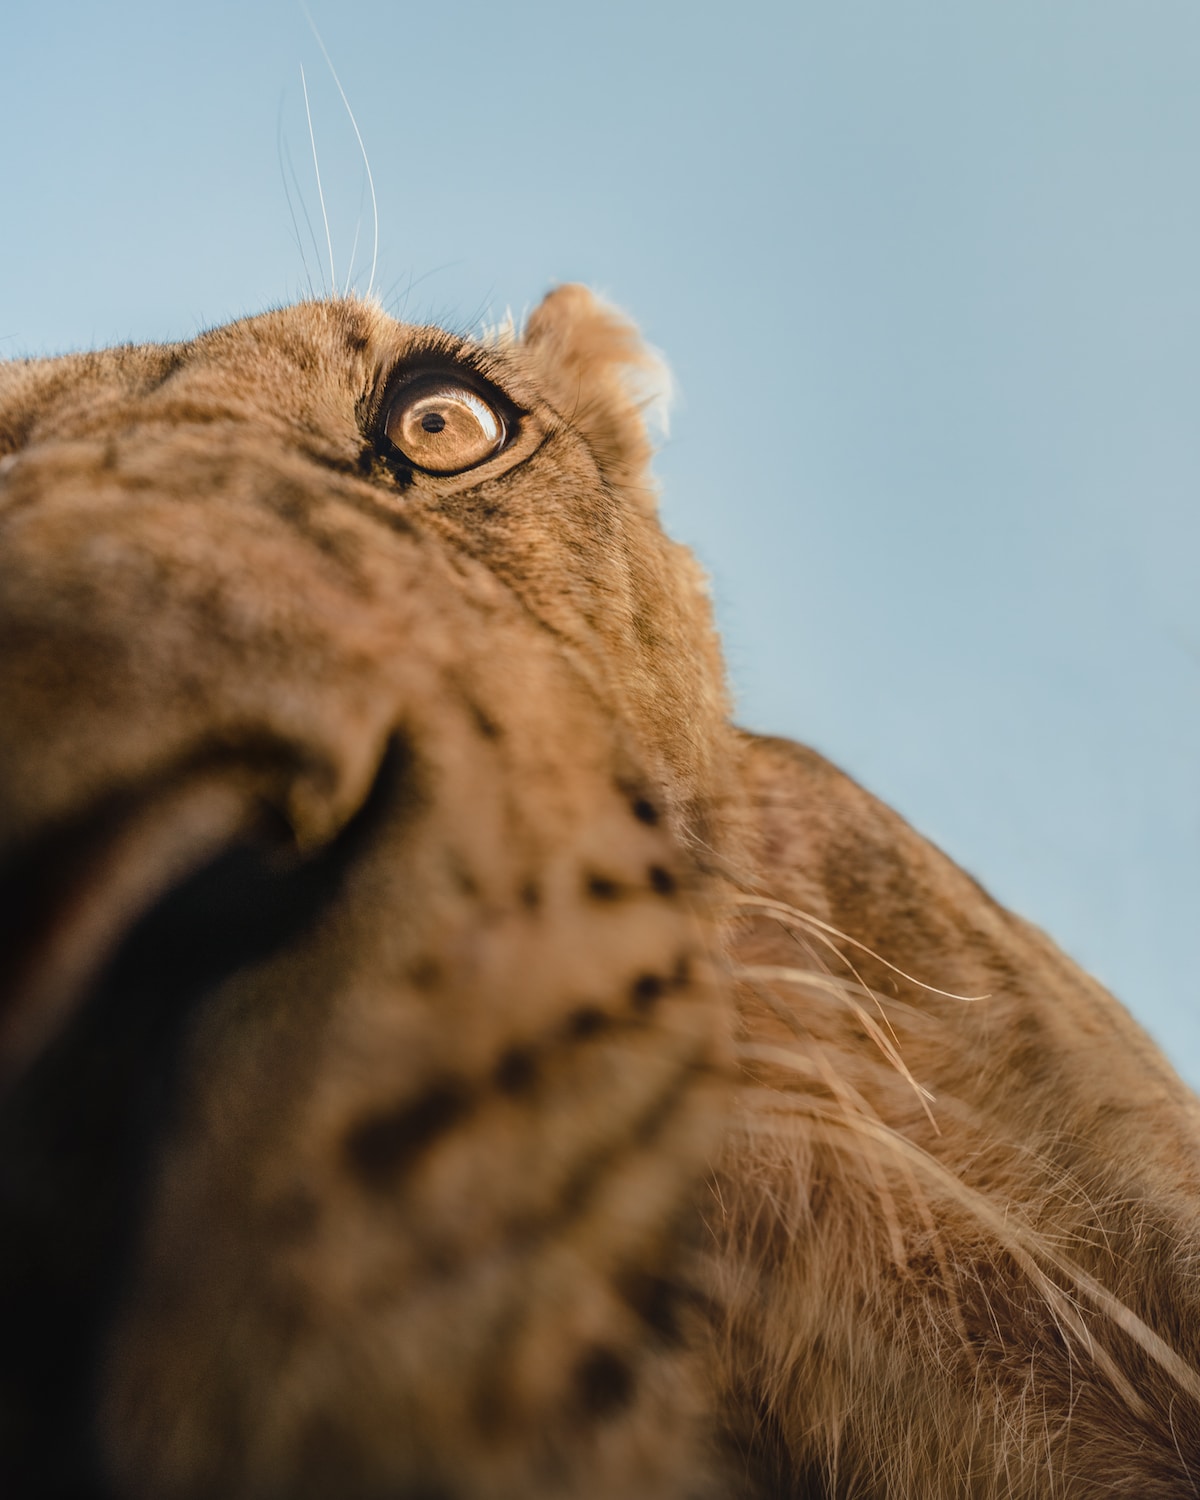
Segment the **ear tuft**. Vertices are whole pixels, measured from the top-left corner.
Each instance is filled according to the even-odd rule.
[[[535,361],[538,381],[561,416],[582,433],[607,481],[628,490],[645,508],[654,508],[655,488],[648,469],[653,449],[652,436],[665,435],[672,383],[669,371],[661,355],[644,343],[632,322],[581,285],[565,285],[551,291],[532,314],[524,331],[523,345]]]

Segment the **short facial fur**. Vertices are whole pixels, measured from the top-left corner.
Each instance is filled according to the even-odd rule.
[[[477,342],[397,323],[361,301],[309,302],[180,343],[0,366],[0,1257],[0,1479],[14,1495],[138,1497],[507,1497],[1180,1495],[1200,1472],[1200,1154],[1196,1102],[1119,1005],[898,820],[810,752],[734,729],[703,577],[658,525],[639,388],[650,361],[630,326],[578,287],[550,294],[521,335]],[[458,474],[422,471],[385,437],[396,391],[425,376],[461,381],[505,413],[506,445]]]

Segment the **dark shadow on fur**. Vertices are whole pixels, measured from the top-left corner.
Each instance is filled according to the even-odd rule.
[[[14,1500],[110,1500],[90,1431],[96,1372],[106,1331],[119,1299],[125,1262],[138,1233],[145,1186],[170,1110],[188,1027],[207,997],[234,972],[272,957],[317,922],[336,900],[347,873],[396,800],[404,795],[412,757],[399,736],[391,743],[365,805],[332,843],[308,857],[266,839],[238,842],[169,892],[135,925],[69,1025],[0,1102],[0,1493]]]

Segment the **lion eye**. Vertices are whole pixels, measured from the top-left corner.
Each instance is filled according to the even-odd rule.
[[[433,474],[454,474],[480,464],[500,449],[507,433],[502,415],[474,390],[441,378],[418,381],[403,388],[395,397],[387,413],[384,429],[389,442],[412,464]]]

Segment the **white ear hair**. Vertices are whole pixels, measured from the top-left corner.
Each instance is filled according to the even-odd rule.
[[[630,368],[627,378],[631,396],[636,400],[649,435],[656,445],[669,438],[671,413],[679,400],[677,382],[664,354],[654,346],[643,343],[644,363]]]
[[[502,317],[495,321],[481,321],[476,338],[478,343],[490,348],[501,349],[512,347],[518,340],[518,327],[511,308],[507,306]]]
[[[608,482],[626,489],[639,504],[652,509],[656,491],[648,468],[655,440],[665,434],[674,387],[663,355],[646,345],[631,320],[580,285],[564,285],[551,292],[529,317],[521,341],[536,363],[539,381],[548,398],[583,436]]]

